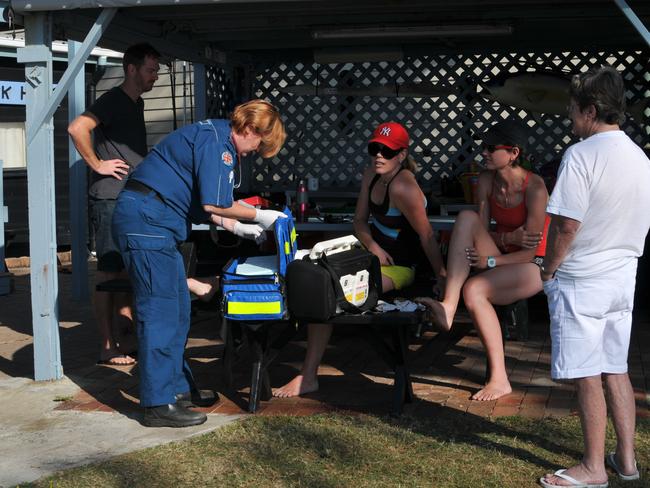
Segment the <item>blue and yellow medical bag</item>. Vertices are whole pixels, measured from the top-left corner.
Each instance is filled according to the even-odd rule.
[[[224,318],[232,320],[248,321],[271,320],[280,320],[288,317],[288,311],[286,299],[285,277],[288,264],[294,259],[297,250],[296,233],[292,214],[289,209],[285,207],[284,212],[288,218],[278,218],[274,225],[274,231],[277,253],[271,256],[257,256],[242,258],[233,258],[224,267],[221,280],[222,286],[222,309]]]

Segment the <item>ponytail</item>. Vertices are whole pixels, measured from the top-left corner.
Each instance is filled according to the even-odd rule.
[[[408,154],[402,163],[403,167],[408,170],[415,174],[418,170],[418,166],[416,162],[412,156],[409,155]]]

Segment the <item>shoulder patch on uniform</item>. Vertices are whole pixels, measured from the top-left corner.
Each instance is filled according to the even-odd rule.
[[[222,161],[228,166],[232,166],[233,162],[233,158],[232,154],[228,151],[224,151],[221,156]]]

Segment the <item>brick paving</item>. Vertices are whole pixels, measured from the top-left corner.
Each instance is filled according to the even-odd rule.
[[[409,357],[416,401],[404,407],[407,415],[429,415],[433,408],[447,407],[482,417],[516,415],[535,418],[565,416],[575,414],[575,397],[571,386],[552,382],[549,377],[550,343],[544,296],[537,296],[529,301],[530,339],[524,342],[511,340],[506,343],[506,359],[514,393],[492,402],[474,402],[469,398],[480,386],[485,376],[485,355],[476,333],[472,331],[444,354],[434,354],[428,349],[429,342],[436,334],[430,330],[411,343]],[[301,398],[273,399],[261,403],[258,415],[306,415],[343,409],[383,414],[390,410],[392,376],[389,369],[364,342],[349,329],[336,329],[320,371],[320,391]],[[90,305],[73,301],[70,297],[71,275],[62,271],[59,275],[60,299],[60,336],[64,373],[82,389],[75,397],[62,402],[58,408],[82,411],[117,411],[130,416],[138,413],[138,368],[97,366],[97,335]],[[203,410],[209,413],[246,414],[250,379],[250,358],[245,348],[235,364],[234,386],[229,390],[222,380],[222,360],[223,344],[219,337],[219,316],[214,311],[201,309],[194,315],[187,355],[200,387],[216,389],[222,398],[219,403]],[[29,281],[26,271],[15,270],[15,290],[11,295],[0,297],[0,379],[15,377],[33,378],[33,355]],[[636,314],[629,360],[631,377],[637,398],[637,415],[650,417],[650,322],[647,311]],[[284,348],[270,370],[272,387],[280,386],[295,375],[303,358],[306,343],[304,334],[298,336]],[[470,322],[461,312],[456,327]]]

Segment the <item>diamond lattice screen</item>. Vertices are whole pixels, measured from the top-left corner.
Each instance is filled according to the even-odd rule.
[[[648,51],[603,53],[571,52],[535,54],[449,54],[412,58],[397,62],[380,62],[329,64],[278,63],[257,68],[254,78],[253,94],[278,106],[285,120],[288,136],[283,150],[274,159],[253,161],[250,189],[275,191],[294,188],[297,178],[318,177],[320,189],[358,189],[363,167],[369,162],[365,147],[374,127],[382,122],[392,120],[402,123],[409,131],[412,140],[410,153],[419,165],[418,180],[425,190],[436,190],[442,176],[453,177],[467,170],[471,161],[481,162],[480,148],[473,138],[499,119],[518,118],[530,128],[529,154],[535,167],[559,158],[568,145],[576,141],[570,130],[570,121],[564,116],[535,113],[487,99],[485,86],[524,72],[554,72],[569,75],[603,64],[610,64],[623,73],[628,91],[628,104],[635,107],[649,98],[650,64]],[[335,96],[322,95],[323,89],[337,87],[364,87],[370,90],[381,85],[404,86],[410,83],[427,84],[447,91],[444,95],[423,97]],[[639,145],[648,145],[647,129],[629,119],[622,127]],[[287,94],[287,86],[302,85],[318,85],[320,96]],[[534,100],[539,94],[532,90],[526,96]]]
[[[227,118],[232,109],[232,99],[231,95],[232,91],[230,83],[225,70],[221,68],[213,66],[206,66],[206,99],[207,101],[206,112],[209,118]]]

